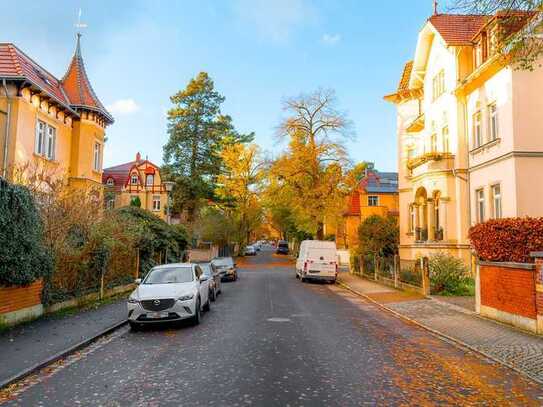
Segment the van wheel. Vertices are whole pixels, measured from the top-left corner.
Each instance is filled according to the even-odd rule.
[[[140,330],[140,326],[139,324],[132,321],[129,321],[129,324],[131,331],[136,332]]]
[[[297,280],[298,279],[300,278],[300,277],[298,273],[296,272],[295,276]]]

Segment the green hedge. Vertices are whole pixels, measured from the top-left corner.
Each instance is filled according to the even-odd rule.
[[[40,278],[49,276],[52,272],[53,262],[44,244],[41,218],[35,202],[29,190],[22,186],[10,184],[0,178],[0,285],[8,286],[29,284]]]

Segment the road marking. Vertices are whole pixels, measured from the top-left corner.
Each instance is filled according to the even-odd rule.
[[[268,318],[267,321],[272,322],[291,322],[291,319],[289,318],[275,317],[271,317],[273,318]]]

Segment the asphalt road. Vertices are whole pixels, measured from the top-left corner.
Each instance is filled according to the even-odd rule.
[[[12,397],[5,405],[38,406],[239,406],[246,405],[265,406],[450,405],[543,405],[543,389],[515,373],[438,339],[420,328],[406,323],[336,286],[321,284],[303,284],[294,278],[293,268],[268,252],[251,259],[239,273],[239,281],[222,285],[224,292],[212,306],[200,326],[160,327],[135,333],[123,329],[23,383],[2,396]]]

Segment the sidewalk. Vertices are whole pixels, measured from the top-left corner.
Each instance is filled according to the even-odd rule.
[[[125,321],[126,317],[126,299],[120,299],[111,303],[65,315],[53,315],[44,317],[32,322],[16,326],[0,334],[0,346],[2,350],[0,358],[0,385],[9,379],[40,364],[53,356],[63,352],[80,343],[96,336],[108,329]]]
[[[543,338],[482,318],[469,309],[463,299],[459,305],[434,298],[425,298],[418,294],[399,291],[361,278],[347,273],[340,273],[338,277],[340,283],[378,303],[385,308],[438,334],[462,345],[477,351],[492,359],[508,366],[522,373],[543,384]]]

